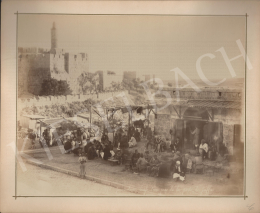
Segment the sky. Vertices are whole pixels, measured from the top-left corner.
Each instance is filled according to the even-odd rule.
[[[19,14],[18,19],[18,47],[36,47],[51,48],[51,29],[54,21],[56,25],[58,46],[68,52],[78,53],[83,52],[88,54],[90,71],[94,72],[98,70],[110,70],[121,74],[125,71],[137,71],[138,76],[150,74],[155,76],[164,80],[174,80],[174,72],[169,71],[177,67],[191,79],[198,79],[200,78],[196,69],[196,62],[200,56],[210,53],[216,57],[212,59],[208,57],[203,58],[201,62],[201,67],[206,77],[214,82],[214,80],[232,77],[221,53],[215,51],[223,47],[230,59],[241,54],[235,40],[240,40],[245,48],[245,17],[237,16],[175,16],[131,15],[47,15]],[[237,78],[244,77],[245,64],[244,59],[241,57],[231,62],[236,74]]]

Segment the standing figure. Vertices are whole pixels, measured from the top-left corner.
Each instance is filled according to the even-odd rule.
[[[36,134],[32,131],[34,130],[29,130],[28,128],[28,138],[29,138],[31,143],[31,147],[29,148],[34,149],[36,148],[35,141],[36,143]]]
[[[157,153],[161,152],[161,148],[160,148],[162,140],[161,141],[161,136],[157,136],[156,138],[155,136],[155,147],[154,152]]]
[[[86,177],[85,176],[86,171],[85,170],[85,164],[87,160],[84,154],[79,154],[79,159],[78,160],[80,164],[80,169],[79,176],[82,178]]]
[[[52,136],[50,132],[50,128],[48,126],[48,128],[44,130],[43,135],[44,138],[47,145],[50,146],[52,145]]]
[[[195,124],[195,128],[192,132],[190,129],[190,132],[193,136],[193,145],[196,147],[194,148],[198,150],[199,146],[199,138],[200,130]]]
[[[129,147],[128,143],[128,139],[126,133],[122,133],[124,134],[122,135],[120,143],[118,145],[118,149],[117,147],[118,150],[123,149],[123,150]]]
[[[106,144],[109,139],[107,133],[107,131],[104,131],[102,136],[101,139],[101,143],[105,144],[105,142]]]
[[[118,132],[116,132],[113,139],[113,147],[116,147],[118,144]]]
[[[154,146],[155,139],[150,128],[148,128],[147,131],[147,139],[148,141],[146,145],[146,149],[148,150],[148,147],[150,144],[152,149]]]
[[[204,139],[202,139],[201,142],[199,149],[200,151],[201,156],[202,154],[202,159],[207,158],[208,150],[208,145]]]
[[[86,145],[88,140],[89,140],[89,138],[88,131],[87,133],[83,127],[81,130],[81,143],[84,147]]]
[[[136,167],[136,163],[138,160],[140,156],[140,152],[139,154],[137,148],[132,156],[131,160],[131,164],[132,168],[135,167]]]

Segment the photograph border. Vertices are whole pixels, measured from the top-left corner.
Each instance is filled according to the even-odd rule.
[[[89,14],[55,13],[21,13],[17,12],[13,14],[16,15],[16,73],[16,148],[17,146],[17,117],[18,113],[17,109],[18,89],[18,28],[19,20],[18,15],[54,15],[89,16],[138,16],[195,16],[199,16],[204,17],[211,16],[215,17],[232,16],[236,16],[245,17],[245,59],[244,82],[244,98],[241,104],[244,108],[241,109],[242,115],[244,109],[244,115],[241,116],[244,118],[244,176],[243,185],[244,189],[243,191],[243,195],[238,195],[236,196],[232,195],[214,196],[216,195],[208,196],[178,196],[173,195],[171,196],[163,196],[165,195],[155,196],[151,195],[151,196],[140,195],[130,196],[112,196],[114,195],[108,196],[69,196],[17,196],[17,157],[15,157],[15,195],[13,196],[15,199],[23,197],[25,198],[30,197],[79,197],[108,198],[156,198],[154,197],[162,198],[166,197],[187,198],[244,198],[244,200],[249,197],[246,194],[246,90],[247,68],[247,20],[248,14],[240,15],[201,15],[193,14],[195,15],[187,14],[130,14]],[[17,156],[17,147],[15,150],[15,156]],[[243,103],[244,101],[244,107]]]

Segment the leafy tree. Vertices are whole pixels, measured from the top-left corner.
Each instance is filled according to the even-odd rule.
[[[91,91],[94,90],[96,92],[101,89],[99,86],[99,77],[97,73],[94,74],[92,73],[85,72],[80,75],[77,80],[79,85],[81,89],[81,92],[86,93],[87,91]]]
[[[115,72],[113,71],[107,71],[108,74],[115,75]]]
[[[59,81],[58,86],[58,95],[70,95],[72,92],[69,85],[66,81]]]
[[[59,81],[55,79],[46,79],[48,80],[44,80],[41,86],[41,91],[40,95],[42,96],[46,96],[50,95],[54,96],[61,95],[70,95],[72,92],[70,88],[68,83],[65,81],[59,80],[61,81]]]
[[[128,79],[124,79],[122,84],[124,88],[132,90],[134,88],[134,84],[133,81],[132,81]]]

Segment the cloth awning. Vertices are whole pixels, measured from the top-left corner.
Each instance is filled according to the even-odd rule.
[[[111,111],[118,110],[122,110],[123,113],[127,113],[129,109],[133,110],[137,110],[137,109],[142,107],[142,109],[153,109],[153,105],[151,104],[149,104],[149,105],[145,103],[143,104],[135,104],[132,100],[129,95],[125,94],[123,95],[125,96],[115,96],[111,98],[111,100],[108,99],[99,105],[92,106],[92,107],[94,111],[95,112],[99,114],[104,110]],[[101,109],[102,108],[102,111]],[[104,112],[105,114],[105,111]]]
[[[235,101],[210,99],[204,100],[206,99],[194,99],[184,100],[180,99],[179,101],[175,100],[171,100],[171,105],[174,106],[196,107],[199,108],[210,108],[229,109],[236,109],[240,110],[242,108],[242,104],[241,101]],[[156,104],[160,105],[164,105],[167,103],[165,99],[158,99],[160,100],[156,100]]]
[[[21,116],[26,117],[33,120],[43,119],[46,117],[39,115],[23,115]]]
[[[229,109],[241,109],[241,102],[239,101],[228,101],[208,100],[190,100],[187,102],[187,106],[190,107],[207,108],[212,108]]]
[[[61,123],[64,121],[65,121],[67,120],[61,117],[60,118],[56,118],[46,119],[40,120],[41,124],[43,124],[43,126],[47,126],[46,127],[51,125],[53,128],[57,128],[61,127]]]

